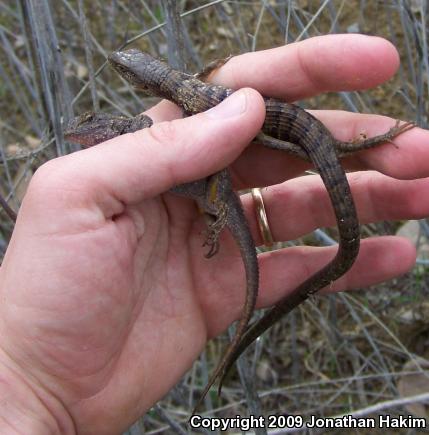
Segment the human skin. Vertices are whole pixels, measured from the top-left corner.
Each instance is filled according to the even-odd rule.
[[[181,120],[176,106],[164,101],[147,112],[157,122],[155,126],[46,163],[35,173],[20,209],[16,226],[0,271],[0,434],[118,434],[144,413],[174,385],[198,357],[207,340],[223,332],[239,316],[244,300],[245,284],[244,271],[237,247],[227,232],[222,233],[220,252],[211,260],[204,259],[203,238],[204,222],[191,201],[163,193],[176,184],[198,179],[230,165],[236,187],[271,186],[262,192],[274,240],[293,239],[318,227],[336,224],[326,191],[317,175],[292,179],[307,166],[293,157],[248,144],[258,131],[264,119],[264,104],[258,92],[247,88],[235,94],[212,111]],[[233,58],[211,77],[214,82],[236,88],[251,87],[266,95],[293,101],[328,91],[364,89],[384,82],[394,74],[399,62],[396,50],[387,40],[359,35],[332,35]],[[387,144],[346,159],[347,168],[362,170],[348,175],[361,223],[393,219],[420,218],[429,214],[429,132],[416,128],[395,139],[395,145]],[[261,279],[259,308],[275,303],[335,255],[336,248],[295,247],[259,255]],[[362,241],[360,254],[353,268],[326,291],[338,291],[375,284],[408,271],[415,261],[415,249],[407,240],[397,237],[376,237]],[[350,140],[364,133],[369,136],[386,132],[396,121],[386,117],[331,111],[314,112],[339,140]],[[261,243],[251,199],[244,195],[243,203],[256,243]]]

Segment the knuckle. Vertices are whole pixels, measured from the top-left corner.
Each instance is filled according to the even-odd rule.
[[[41,165],[34,173],[31,180],[29,187],[32,191],[43,191],[52,184],[54,178],[57,171],[57,162],[54,160],[49,160]]]
[[[149,135],[150,135],[151,139],[160,144],[164,146],[169,144],[173,142],[174,143],[178,143],[179,139],[176,128],[175,127],[174,122],[165,121],[165,122],[156,123],[146,130]]]
[[[68,159],[69,156],[63,156],[48,161],[42,164],[35,172],[28,187],[29,191],[38,195],[42,192],[53,191],[61,191],[63,187],[69,185],[72,180],[72,175],[68,169],[69,168]]]

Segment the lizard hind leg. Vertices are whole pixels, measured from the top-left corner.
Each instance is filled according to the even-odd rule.
[[[255,307],[259,284],[259,272],[256,248],[242,208],[240,199],[233,190],[228,170],[223,170],[208,180],[204,205],[204,211],[212,221],[208,226],[209,232],[208,244],[217,242],[220,231],[226,226],[234,239],[239,249],[243,264],[246,278],[246,296],[242,311],[235,332],[222,357],[211,375],[207,384],[203,390],[193,411],[193,415],[214,383],[232,364],[231,358],[235,353],[247,328]]]
[[[209,252],[205,255],[207,259],[217,254],[219,247],[219,238],[220,234],[227,224],[228,220],[228,205],[224,197],[225,191],[230,192],[226,186],[226,176],[224,170],[208,178],[208,181],[203,206],[200,205],[205,214],[207,228],[206,239],[203,246],[209,246]]]
[[[335,145],[340,157],[347,155],[354,152],[372,148],[385,143],[390,143],[397,147],[397,146],[393,141],[394,138],[416,127],[415,122],[407,122],[401,123],[401,121],[397,120],[394,126],[389,129],[386,133],[369,138],[367,138],[365,134],[361,134],[359,138],[349,142],[336,141]]]
[[[207,225],[206,238],[203,244],[203,247],[208,246],[209,250],[205,255],[206,258],[210,258],[217,254],[219,250],[219,237],[221,232],[227,224],[228,212],[227,205],[222,202],[217,202],[215,215],[207,213],[205,214],[206,218]]]

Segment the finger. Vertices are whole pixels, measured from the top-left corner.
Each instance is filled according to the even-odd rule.
[[[395,178],[402,179],[411,179],[429,177],[429,131],[416,127],[399,135],[390,143],[382,144],[368,150],[359,151],[341,160],[347,169],[355,171],[369,169],[373,169]],[[279,183],[287,178],[291,178],[311,167],[308,163],[277,150],[273,150],[257,145],[248,147],[245,152],[233,165],[235,185],[239,188],[246,188],[250,186],[264,186]],[[385,116],[369,114],[360,114],[335,110],[316,110],[310,112],[323,122],[337,140],[349,142],[358,139],[363,135],[369,138],[385,133],[395,125],[396,120]],[[170,117],[181,116],[181,111],[173,103],[162,101],[163,116]],[[156,108],[152,109],[160,115]]]
[[[264,119],[264,106],[260,95],[252,90],[246,89],[236,93],[215,108],[192,117],[156,124],[150,128],[145,129],[110,140],[99,145],[49,162],[40,168],[32,182],[32,190],[39,189],[40,193],[34,206],[43,211],[42,218],[49,221],[50,206],[54,202],[56,207],[62,207],[66,210],[76,206],[91,210],[95,204],[102,212],[102,216],[111,216],[120,213],[126,204],[137,203],[146,197],[152,196],[165,191],[174,185],[201,178],[225,167],[236,158],[258,131]]]
[[[380,237],[362,240],[359,255],[351,269],[328,288],[323,289],[326,293],[373,285],[397,277],[410,270],[415,263],[416,253],[414,245],[406,239],[392,236]],[[335,246],[322,248],[306,247],[293,247],[261,254],[259,260],[261,275],[260,296],[258,302],[258,307],[265,307],[274,303],[292,291],[308,277],[319,270],[334,257],[338,248]]]
[[[302,283],[333,259],[337,251],[338,246],[322,247],[297,246],[259,254],[258,259],[260,271],[260,286],[257,304],[257,308],[261,308],[271,306],[289,294]],[[394,236],[384,236],[362,240],[359,254],[351,269],[327,288],[320,290],[324,293],[340,291],[373,285],[404,274],[412,268],[415,262],[416,254],[415,247],[406,239]],[[219,257],[214,260],[214,266],[223,271],[214,275],[220,289],[225,289],[224,293],[218,291],[215,299],[212,294],[206,294],[205,312],[208,313],[207,324],[210,324],[209,336],[214,336],[220,333],[232,320],[240,317],[244,298],[244,282],[236,283],[235,288],[243,291],[228,291],[231,285],[231,277],[241,276],[242,264],[225,248],[226,254],[224,258]]]
[[[416,127],[395,137],[392,142],[379,145],[371,149],[359,151],[341,160],[345,167],[352,170],[374,169],[393,177],[403,179],[409,179],[425,177],[429,176],[429,131]],[[296,176],[312,166],[309,163],[294,157],[282,151],[269,149],[258,144],[248,147],[243,155],[232,164],[234,182],[238,189],[242,189],[257,186],[266,186],[275,184]],[[395,125],[396,120],[385,116],[361,114],[333,110],[331,111],[312,111],[328,128],[336,139],[343,141],[352,141],[360,138],[362,134],[370,138],[387,132]]]
[[[276,48],[247,53],[232,57],[229,61],[211,75],[209,81],[236,89],[247,87],[255,88],[263,95],[291,101],[297,100],[327,91],[338,91],[367,89],[378,85],[389,79],[399,67],[399,58],[395,47],[387,40],[377,37],[355,34],[340,34],[310,38],[306,40]],[[174,119],[181,116],[181,111],[174,104],[163,101],[146,112],[156,121]]]
[[[399,57],[395,47],[389,42],[383,38],[354,34],[339,34],[310,38],[304,41],[272,49],[243,54],[232,58],[224,65],[213,73],[210,78],[211,82],[236,89],[243,87],[251,87],[258,90],[262,95],[293,101],[328,91],[358,90],[373,87],[389,79],[395,72],[399,65]]]
[[[319,176],[306,176],[290,180],[284,183],[263,189],[262,194],[269,224],[274,240],[278,241],[293,240],[320,227],[327,227],[335,225],[335,218],[328,194]],[[363,223],[375,222],[382,220],[417,219],[425,217],[429,214],[429,178],[414,180],[397,180],[373,171],[348,174],[348,178],[358,213],[359,221]],[[262,241],[256,218],[255,207],[250,194],[241,196],[246,214],[255,242],[260,245]]]
[[[162,100],[157,104],[146,111],[144,113],[150,117],[154,123],[165,121],[170,121],[184,117],[183,116],[183,109],[171,102],[167,100]]]
[[[374,169],[393,177],[403,179],[421,178],[429,176],[429,131],[416,127],[395,137],[391,143],[382,144],[370,149],[352,155],[344,160],[345,164],[348,168],[356,170],[365,169]],[[352,141],[358,139],[362,134],[369,138],[385,133],[395,125],[395,120],[385,116],[366,114],[357,114],[344,111],[326,110],[322,111],[311,111],[332,133],[337,140],[344,141]]]

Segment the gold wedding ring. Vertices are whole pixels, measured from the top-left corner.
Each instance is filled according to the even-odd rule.
[[[266,211],[263,200],[262,193],[260,188],[251,188],[251,194],[254,201],[255,207],[255,211],[264,246],[271,247],[274,243],[271,231],[268,222]]]

